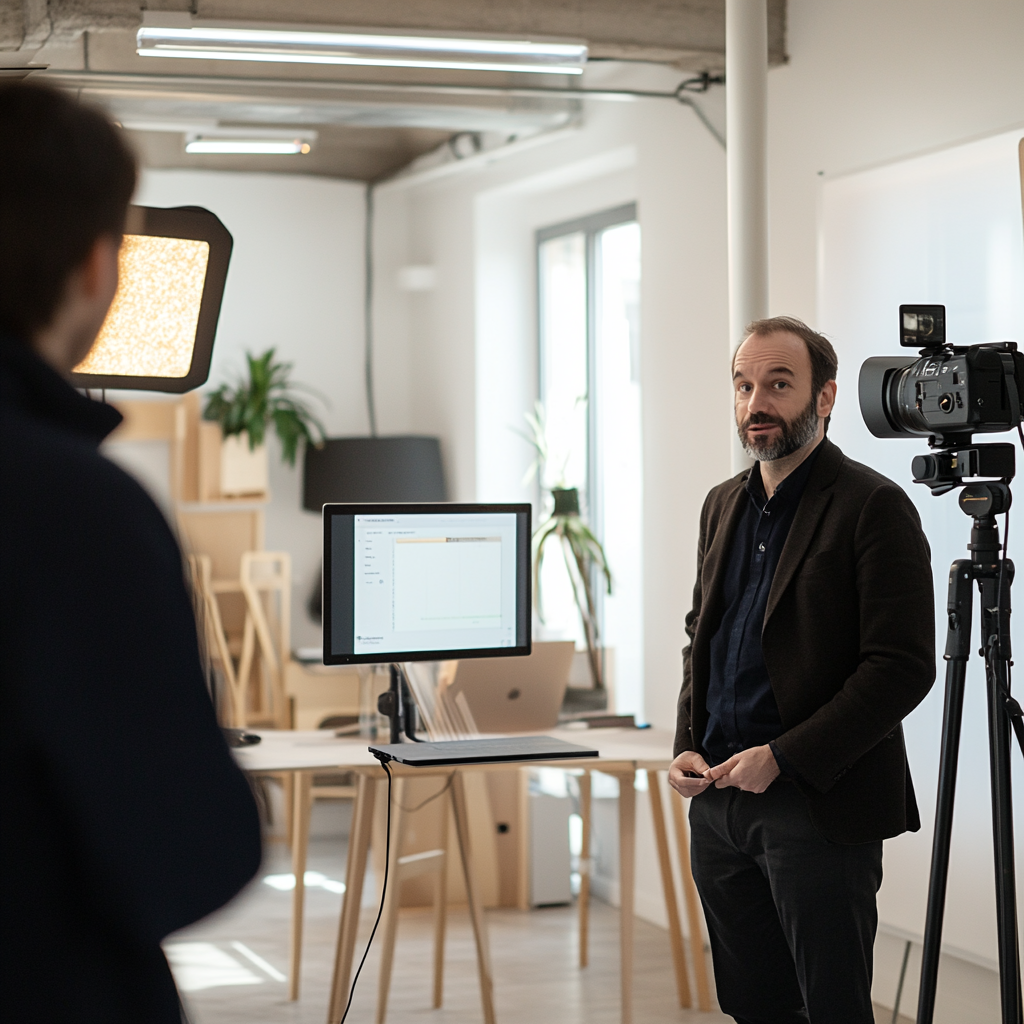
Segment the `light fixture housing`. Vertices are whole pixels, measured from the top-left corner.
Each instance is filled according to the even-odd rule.
[[[229,232],[214,214],[197,206],[166,209],[132,206],[129,211],[128,225],[119,255],[119,281],[117,293],[92,349],[71,375],[71,383],[78,388],[150,390],[184,394],[207,381],[233,240]]]
[[[296,156],[309,153],[310,147],[309,142],[301,138],[267,138],[257,137],[257,132],[252,132],[250,138],[226,138],[222,136],[198,135],[185,139],[185,153],[198,154],[230,154],[264,156]]]
[[[581,42],[543,39],[498,39],[470,34],[455,37],[436,32],[362,29],[328,29],[281,25],[259,25],[221,21],[193,21],[189,15],[145,11],[137,37],[137,53],[143,56],[295,63],[422,68],[449,70],[494,71],[571,75],[580,75],[587,60],[587,46]]]

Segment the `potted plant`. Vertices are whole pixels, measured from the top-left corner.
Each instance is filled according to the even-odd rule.
[[[292,364],[275,360],[275,349],[271,348],[258,357],[246,352],[249,378],[234,385],[224,384],[208,397],[203,415],[206,420],[219,422],[223,436],[221,455],[221,493],[225,495],[264,493],[268,487],[268,470],[265,437],[268,426],[272,423],[282,445],[282,459],[294,467],[300,441],[320,446],[325,435],[324,428],[305,401],[294,393],[303,386],[290,382]]]
[[[604,683],[597,613],[593,583],[598,575],[603,576],[608,594],[612,594],[612,575],[603,547],[581,516],[578,488],[567,486],[564,476],[567,456],[554,482],[549,488],[553,504],[550,514],[537,527],[533,540],[533,582],[538,616],[544,621],[541,585],[541,572],[548,542],[555,539],[561,549],[583,630],[591,676],[595,689],[604,689]],[[536,476],[543,490],[546,467],[550,456],[543,403],[537,402],[533,414],[525,414],[531,432],[522,435],[535,450],[535,458],[528,470],[524,483]]]

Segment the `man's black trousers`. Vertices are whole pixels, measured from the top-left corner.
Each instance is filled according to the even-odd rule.
[[[805,800],[794,783],[779,779],[760,795],[732,788],[710,788],[690,801],[692,870],[708,922],[719,1004],[741,1024],[854,1024],[872,1024],[871,989],[873,947],[877,923],[876,896],[882,877],[882,842],[843,846],[825,841],[811,823]]]

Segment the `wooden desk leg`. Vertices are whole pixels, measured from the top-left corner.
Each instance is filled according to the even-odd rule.
[[[451,799],[455,827],[474,936],[476,945],[484,1024],[496,1024],[493,1002],[493,984],[486,925],[477,896],[473,878],[465,787],[462,771],[455,771],[451,789]]]
[[[385,1024],[393,964],[401,886],[399,875],[399,859],[403,841],[404,824],[402,808],[406,781],[401,777],[394,780],[392,805],[390,809],[391,819],[391,832],[390,853],[387,868],[389,882],[383,910],[383,934],[381,938],[381,957],[378,980],[378,996],[376,1014],[376,1024]]]
[[[434,961],[433,1006],[436,1010],[442,1007],[443,1000],[444,964],[444,954],[446,931],[447,901],[448,843],[448,802],[442,799],[440,809],[440,830],[442,845],[445,852],[439,870],[435,873],[434,914]]]
[[[691,950],[697,991],[698,1009],[706,1012],[711,1010],[710,989],[698,896],[691,869],[689,841],[683,799],[674,789],[670,794],[681,872],[683,893],[687,912]]]
[[[346,869],[346,888],[343,898],[328,1014],[328,1024],[339,1024],[347,1002],[356,942],[367,857],[370,843],[377,777],[361,772],[358,776],[356,796],[354,802]]]
[[[619,855],[620,909],[621,1024],[633,1024],[633,974],[635,894],[635,817],[636,813],[635,772],[619,773]]]
[[[589,911],[591,859],[591,836],[592,778],[590,770],[585,770],[577,779],[579,790],[579,799],[582,834],[580,861],[580,887],[578,897],[579,965],[582,969],[588,966],[589,948]]]
[[[678,906],[669,848],[659,775],[657,771],[649,768],[646,772],[650,797],[658,857],[669,924],[669,933],[680,1007],[690,1007],[692,1002]]]
[[[311,807],[311,789],[313,776],[311,772],[295,772],[292,784],[293,823],[292,832],[292,865],[295,884],[293,889],[289,981],[289,1000],[294,1001],[299,998],[304,916],[304,878],[307,862]]]

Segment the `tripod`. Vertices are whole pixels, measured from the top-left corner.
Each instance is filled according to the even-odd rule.
[[[938,791],[917,1017],[917,1024],[930,1024],[933,1020],[947,879],[966,669],[969,656],[974,581],[980,589],[982,654],[985,660],[993,826],[1001,1011],[1003,1024],[1022,1024],[1021,968],[1016,913],[1013,825],[1011,795],[1010,734],[1011,722],[1024,754],[1024,728],[1020,707],[1009,692],[1010,640],[1010,594],[1014,570],[1012,562],[1002,557],[995,514],[1007,511],[1011,502],[1009,482],[1013,475],[1012,463],[1002,482],[966,486],[958,499],[964,513],[973,517],[969,559],[954,560],[950,570],[947,607],[948,625],[945,659],[947,663]],[[972,453],[953,453],[953,472],[933,490],[936,495],[961,484],[957,456]]]

